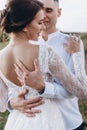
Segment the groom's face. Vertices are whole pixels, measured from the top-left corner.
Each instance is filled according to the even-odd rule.
[[[58,3],[53,0],[39,0],[42,1],[44,4],[44,9],[45,17],[44,22],[47,30],[48,28],[50,31],[51,28],[55,28],[56,27],[57,19],[60,15],[60,9],[58,7]]]

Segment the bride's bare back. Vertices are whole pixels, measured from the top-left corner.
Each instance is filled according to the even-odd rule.
[[[21,84],[17,78],[17,75],[16,74],[14,64],[18,61],[16,60],[21,60],[25,66],[30,70],[28,71],[33,71],[34,69],[34,59],[39,57],[38,56],[39,47],[40,46],[31,44],[25,43],[26,44],[20,43],[16,44],[11,44],[7,45],[7,47],[0,51],[0,59],[1,63],[0,64],[0,68],[1,72],[5,75],[5,77],[14,83],[20,86],[21,86]]]

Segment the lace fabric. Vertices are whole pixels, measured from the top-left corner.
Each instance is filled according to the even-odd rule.
[[[43,74],[43,77],[45,81],[47,81],[52,82],[53,80],[52,76],[49,69],[48,58],[50,54],[49,53],[48,49],[48,45],[41,45],[39,51],[40,49],[39,54],[39,59],[38,57],[39,61],[40,67]],[[50,48],[49,47],[49,49],[50,49]]]
[[[61,83],[65,88],[68,91],[72,94],[82,99],[87,98],[87,79],[84,68],[82,67],[81,60],[81,55],[78,54],[78,53],[73,56],[72,57],[73,62],[76,75],[72,74],[69,70],[67,66],[65,64],[63,60],[58,54],[59,53],[55,53],[51,47],[47,46],[43,46],[43,47],[41,46],[40,48],[41,52],[39,60],[40,60],[41,68],[43,72],[45,72],[45,74],[44,74],[46,79],[50,80],[47,76],[48,76],[47,73],[49,73],[51,75],[51,81],[53,81],[53,77],[56,77]]]
[[[6,110],[6,106],[8,97],[8,89],[6,85],[0,77],[0,111],[3,112]]]

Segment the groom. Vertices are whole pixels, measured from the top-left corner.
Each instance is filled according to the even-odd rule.
[[[54,99],[58,105],[58,107],[60,110],[66,125],[66,130],[84,130],[83,124],[83,120],[81,115],[79,111],[78,102],[78,98],[73,95],[72,95],[64,89],[64,88],[57,79],[56,80],[55,78],[53,83],[47,82],[44,83],[41,72],[35,60],[35,70],[33,73],[28,71],[22,64],[22,66],[25,71],[25,72],[27,76],[27,80],[26,78],[27,84],[28,84],[34,88],[34,86],[37,90],[39,87],[39,94],[44,97],[44,96],[54,98]],[[57,18],[60,17],[61,13],[61,9],[58,6],[58,0],[41,0],[44,4],[44,12],[45,14],[44,23],[46,27],[46,30],[43,31],[42,36],[44,38],[39,41],[41,43],[46,41],[50,41],[48,43],[54,50],[60,54],[64,61],[71,71],[73,74],[74,72],[73,65],[71,57],[65,50],[63,46],[66,36],[66,34],[61,33],[56,27]],[[35,114],[41,112],[40,110],[32,109],[35,107],[44,103],[41,97],[38,97],[34,99],[29,100],[25,100],[24,97],[24,96],[27,92],[27,90],[26,90],[21,93],[15,99],[11,97],[10,101],[9,102],[9,107],[13,109],[16,109],[20,111],[26,115],[32,117],[37,115]],[[82,45],[81,52],[83,56],[84,50]],[[84,65],[84,58],[82,64]],[[21,75],[21,79],[23,78]]]

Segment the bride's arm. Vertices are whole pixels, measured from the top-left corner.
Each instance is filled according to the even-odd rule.
[[[8,93],[8,88],[7,87],[1,78],[0,79],[0,111],[2,112],[6,111],[7,107]]]
[[[77,62],[78,58],[81,58],[77,55],[79,54],[73,55],[72,54],[73,64],[74,62],[75,71],[76,75],[72,74],[69,70],[67,66],[65,64],[63,60],[58,54],[54,53],[52,49],[50,48],[48,48],[49,58],[47,59],[49,59],[48,63],[49,69],[52,75],[59,79],[59,80],[61,83],[67,90],[68,91],[79,98],[87,98],[87,76],[86,78],[84,71],[85,73],[82,61],[81,59],[79,62]],[[80,71],[80,73],[78,73],[78,68]],[[76,66],[76,62],[78,63]]]

